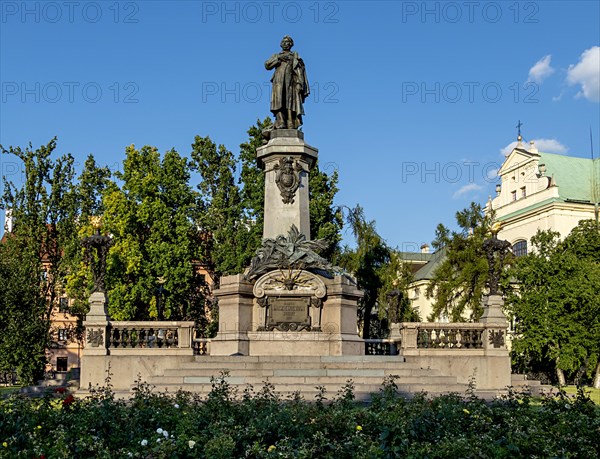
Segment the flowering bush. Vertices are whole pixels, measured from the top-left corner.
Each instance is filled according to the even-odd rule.
[[[575,399],[563,395],[545,398],[535,403],[526,395],[510,395],[504,399],[487,402],[471,396],[449,395],[431,398],[422,393],[409,400],[399,397],[392,382],[386,383],[368,406],[355,402],[350,384],[330,401],[322,390],[316,403],[302,400],[299,396],[282,399],[268,383],[256,393],[251,387],[238,395],[224,377],[214,380],[212,392],[205,398],[190,393],[154,394],[145,384],[139,384],[131,400],[116,400],[110,389],[95,390],[90,397],[79,399],[63,393],[61,398],[28,399],[17,395],[0,401],[0,458],[137,458],[297,458],[480,457],[597,457],[600,450],[600,407],[594,405],[581,391]]]

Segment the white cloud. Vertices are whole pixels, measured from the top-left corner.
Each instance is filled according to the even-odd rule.
[[[553,102],[557,102],[561,100],[564,94],[564,89],[563,92],[562,90],[558,96],[553,96],[552,99]]]
[[[534,139],[535,147],[541,152],[561,154],[565,154],[569,148],[562,144],[556,139]],[[508,156],[516,146],[518,142],[514,141],[509,144],[500,150],[501,154],[504,156]],[[523,148],[527,150],[529,147],[529,142],[523,142]]]
[[[582,89],[578,92],[577,97],[584,97],[589,100],[595,102],[600,102],[600,46],[595,46],[584,51],[581,55],[578,64],[570,65],[567,74],[567,82],[571,85],[580,85]]]
[[[517,144],[517,142],[515,141],[513,142],[512,142],[506,146],[504,148],[500,149],[500,153],[504,156],[508,156],[516,146]]]
[[[460,188],[453,194],[453,198],[455,199],[459,197],[472,191],[477,191],[482,189],[483,187],[482,186],[475,183],[470,183],[466,185],[465,185]]]
[[[540,83],[555,72],[555,69],[551,65],[551,55],[546,55],[534,64],[534,66],[530,68],[529,73],[528,81],[538,83]]]
[[[534,139],[535,145],[539,151],[548,153],[565,154],[568,150],[568,148],[555,139]]]

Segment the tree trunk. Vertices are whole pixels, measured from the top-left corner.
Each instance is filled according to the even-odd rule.
[[[363,320],[363,334],[362,338],[365,339],[369,339],[370,337],[371,316],[372,308],[370,305],[365,305],[364,315]]]
[[[596,366],[595,375],[593,383],[593,387],[596,389],[600,389],[600,361],[599,361]]]
[[[581,383],[581,380],[587,371],[588,365],[588,359],[586,358],[583,365],[580,367],[575,376],[574,380],[575,386],[579,387]]]
[[[558,380],[559,387],[560,386],[565,386],[566,384],[566,382],[563,370],[561,369],[557,366],[556,369],[556,373]]]

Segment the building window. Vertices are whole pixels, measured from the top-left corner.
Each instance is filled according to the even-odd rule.
[[[521,198],[525,198],[526,196],[526,187],[523,187],[520,189],[521,193]]]
[[[420,296],[420,289],[418,286],[416,289],[415,287],[414,294],[414,299],[418,299]]]
[[[68,299],[69,298],[63,297],[59,299],[59,312],[64,313],[68,312],[68,308],[69,304]]]
[[[69,334],[68,329],[63,328],[59,328],[61,329],[58,329],[58,341],[67,341],[69,337]]]
[[[517,257],[527,255],[527,241],[525,240],[519,240],[513,244],[513,254]]]
[[[511,194],[511,199],[512,201],[516,201],[517,199],[517,193],[516,191],[512,191]]]
[[[68,362],[68,358],[66,357],[57,357],[56,364],[57,372],[67,372]]]

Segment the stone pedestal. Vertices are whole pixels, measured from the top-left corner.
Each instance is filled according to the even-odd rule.
[[[482,338],[484,349],[499,355],[508,355],[508,351],[506,346],[506,342],[508,326],[508,321],[503,311],[504,301],[500,295],[483,296],[482,303],[484,310],[482,317],[479,322],[486,325]]]
[[[229,355],[238,354],[254,356],[317,356],[364,355],[364,341],[359,337],[357,327],[357,303],[363,294],[357,287],[353,279],[348,276],[337,276],[332,279],[322,278],[327,293],[323,300],[320,322],[320,331],[281,331],[276,329],[263,331],[265,309],[259,303],[252,290],[253,283],[244,280],[242,275],[223,277],[219,290],[215,290],[215,295],[219,300],[219,331],[215,339],[211,340],[211,355]]]
[[[286,235],[293,224],[310,240],[309,197],[308,173],[318,157],[318,150],[304,142],[304,135],[300,130],[273,130],[268,144],[257,149],[257,160],[259,164],[265,171],[265,197],[263,238],[275,238],[279,235]],[[291,158],[291,174],[289,180],[283,180],[278,184],[277,178],[283,167],[281,161],[286,158]],[[290,190],[295,188],[291,202],[285,202],[281,187],[289,184]],[[292,183],[297,179],[298,183]]]
[[[231,355],[236,354],[249,355],[248,332],[256,329],[253,319],[254,296],[252,290],[253,284],[245,280],[242,275],[234,275],[221,278],[220,288],[213,293],[218,300],[219,316],[219,330],[216,337],[211,342],[211,355]]]
[[[219,332],[211,342],[211,355],[287,356],[364,355],[364,342],[357,334],[357,301],[364,295],[357,288],[355,280],[348,276],[338,276],[330,280],[304,268],[302,256],[307,258],[310,267],[322,269],[327,263],[316,260],[317,254],[310,255],[305,248],[295,246],[295,238],[287,248],[280,250],[295,252],[288,254],[289,265],[278,259],[271,265],[269,261],[270,253],[267,249],[253,260],[254,272],[247,273],[252,282],[240,275],[223,277],[219,289],[214,292],[218,300],[219,312]],[[308,174],[318,157],[318,150],[306,144],[301,130],[271,130],[269,143],[257,149],[257,161],[265,171],[264,239],[274,239],[287,235],[292,239],[299,234],[290,231],[293,226],[310,241],[309,191]],[[266,263],[267,269],[259,269],[261,263]],[[280,248],[286,246],[279,240]]]
[[[107,295],[103,292],[93,292],[89,299],[90,310],[86,316],[84,323],[85,331],[85,344],[83,352],[84,355],[107,355],[108,323],[110,319],[107,312]],[[86,361],[82,360],[82,368]]]
[[[508,326],[508,322],[506,317],[503,311],[504,301],[500,295],[490,295],[488,296],[484,296],[481,303],[484,310],[483,314],[479,322],[482,323],[498,323],[503,325]]]

